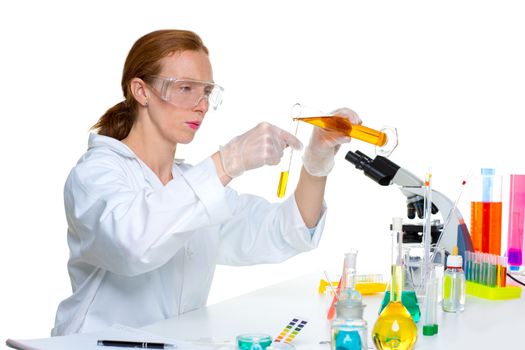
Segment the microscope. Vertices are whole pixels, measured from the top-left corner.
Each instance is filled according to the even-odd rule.
[[[418,218],[423,218],[423,203],[425,192],[423,180],[384,157],[379,155],[372,159],[358,150],[355,152],[349,151],[344,158],[353,164],[367,176],[382,186],[388,186],[392,184],[400,186],[400,190],[407,199],[407,218],[414,219],[417,213]],[[447,197],[441,193],[432,189],[432,215],[440,212],[444,222],[440,224],[439,220],[433,220],[431,228],[432,243],[435,247],[435,251],[444,250],[446,255],[450,254],[454,246],[458,247],[459,252],[465,262],[465,251],[473,251],[472,243],[468,229],[464,222],[461,214],[453,202]],[[421,242],[422,237],[419,233],[423,231],[421,225],[403,225],[404,236],[403,243],[416,243]]]

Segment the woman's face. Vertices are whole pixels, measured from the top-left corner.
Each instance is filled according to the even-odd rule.
[[[169,92],[171,97],[168,101],[161,97],[163,80],[156,80],[149,89],[147,110],[151,121],[158,134],[166,141],[173,144],[186,144],[191,142],[202,123],[209,106],[207,99],[198,97],[204,96],[208,87],[205,83],[190,86],[185,84],[178,85],[170,84]],[[201,51],[182,51],[163,58],[161,62],[161,70],[157,76],[164,78],[175,78],[179,81],[184,80],[209,82],[213,81],[212,67],[207,54]],[[191,87],[194,93],[187,93]]]

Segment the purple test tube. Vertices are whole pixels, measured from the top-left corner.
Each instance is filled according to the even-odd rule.
[[[508,228],[508,248],[507,252],[509,268],[512,270],[518,270],[523,263],[524,228],[525,212],[525,175],[510,175],[509,215]]]

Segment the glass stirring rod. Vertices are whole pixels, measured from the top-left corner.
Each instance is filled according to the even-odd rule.
[[[287,186],[290,168],[291,166],[293,152],[293,148],[291,146],[287,146],[284,151],[282,167],[278,186],[277,193],[278,198],[283,198],[285,194]],[[292,120],[292,124],[289,130],[294,130],[294,136],[297,136],[298,122]]]

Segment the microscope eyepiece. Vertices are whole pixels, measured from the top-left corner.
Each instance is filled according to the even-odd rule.
[[[373,159],[372,159],[363,153],[357,150],[356,152],[348,151],[345,157],[345,159],[355,165],[358,170],[363,170],[364,174],[382,186],[386,186],[390,185],[393,178],[399,169],[400,167],[383,156],[377,156]]]

